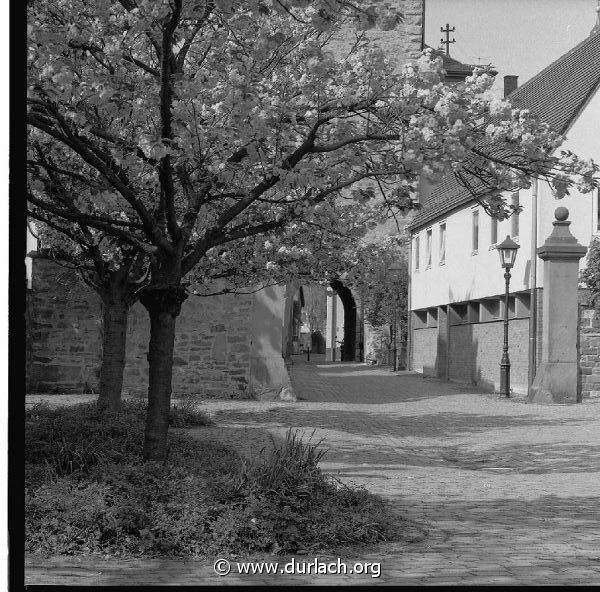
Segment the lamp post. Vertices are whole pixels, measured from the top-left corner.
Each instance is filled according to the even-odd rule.
[[[504,326],[504,338],[503,351],[500,366],[500,393],[505,395],[507,398],[510,397],[510,362],[508,352],[508,339],[509,319],[508,315],[509,301],[510,271],[514,265],[519,245],[508,236],[505,240],[496,247],[499,253],[501,265],[504,269],[505,287]]]
[[[397,295],[398,285],[397,287],[398,273],[403,269],[400,265],[394,262],[388,269],[388,271],[391,275],[394,283],[393,306],[393,319],[392,330],[393,360],[393,372],[397,371],[397,311],[397,301],[398,293]]]

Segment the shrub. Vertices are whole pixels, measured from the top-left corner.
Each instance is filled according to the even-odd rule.
[[[193,395],[182,395],[171,403],[169,415],[169,426],[182,428],[196,426],[201,426],[210,425],[214,423],[211,418],[200,409],[201,404]],[[148,404],[147,400],[144,395],[135,395],[126,401],[128,405],[135,407],[144,412],[147,410]]]
[[[325,482],[318,464],[326,452],[319,448],[321,442],[311,443],[314,431],[306,444],[296,431],[288,430],[284,442],[278,446],[272,439],[273,447],[267,454],[262,451],[256,462],[243,462],[236,486],[240,492],[262,492],[268,494],[283,495],[297,494],[301,496],[309,495],[315,487],[323,486]]]
[[[200,403],[191,396],[186,396],[172,403],[169,418],[169,425],[173,427],[185,427],[210,425],[214,422],[205,413],[200,410]]]
[[[580,277],[581,281],[584,281],[589,290],[593,302],[597,308],[600,308],[600,240],[594,239],[589,246],[587,257],[587,264],[585,269],[581,272]]]
[[[26,548],[30,552],[57,554],[109,553],[116,556],[202,556],[331,549],[358,543],[384,540],[398,533],[398,524],[382,501],[364,490],[342,485],[323,473],[317,465],[325,453],[311,437],[306,441],[296,432],[288,431],[284,441],[261,453],[255,461],[243,461],[231,449],[211,442],[194,439],[185,432],[172,432],[169,437],[169,460],[165,463],[142,463],[141,446],[143,431],[143,405],[135,401],[124,404],[122,415],[103,421],[93,404],[52,409],[48,406],[35,406],[27,411]]]

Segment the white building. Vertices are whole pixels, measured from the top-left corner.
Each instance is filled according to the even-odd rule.
[[[539,310],[540,292],[544,286],[543,269],[534,253],[551,232],[555,207],[564,206],[569,209],[570,231],[586,247],[600,230],[599,191],[583,195],[574,190],[564,199],[556,200],[546,183],[535,183],[533,187],[507,196],[507,200],[523,207],[522,211],[504,221],[493,220],[452,175],[447,177],[424,196],[422,208],[411,223],[410,352],[412,368],[425,374],[497,388],[499,380],[499,364],[502,350],[504,278],[495,245],[508,235],[520,245],[512,275],[509,307],[510,327],[509,331],[513,389],[518,392],[527,390],[532,359],[539,363],[541,352],[533,349],[543,312]],[[571,150],[579,156],[600,161],[600,27],[597,23],[590,36],[511,94],[509,98],[515,106],[530,110],[567,138],[561,148]],[[532,308],[538,305],[537,323],[532,320]]]

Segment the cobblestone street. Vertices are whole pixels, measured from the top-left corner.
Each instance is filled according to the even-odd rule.
[[[250,455],[269,442],[269,434],[280,438],[289,427],[301,429],[328,449],[321,467],[346,482],[361,484],[390,501],[396,511],[407,518],[412,540],[382,546],[343,560],[381,562],[381,575],[377,580],[368,575],[295,575],[215,576],[211,561],[149,560],[111,561],[70,558],[27,558],[25,583],[82,585],[157,584],[190,585],[213,584],[417,584],[600,584],[600,403],[598,399],[575,405],[528,405],[521,399],[506,399],[454,384],[425,379],[418,375],[358,364],[308,364],[299,358],[291,368],[292,383],[299,398],[298,402],[206,401],[203,407],[215,417],[216,427],[198,429],[198,435],[229,442]],[[311,556],[300,556],[299,561],[312,561]]]

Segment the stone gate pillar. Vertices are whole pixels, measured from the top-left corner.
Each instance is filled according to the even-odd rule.
[[[566,220],[569,213],[566,207],[559,207],[555,211],[554,229],[543,245],[537,249],[538,256],[544,261],[543,288],[542,362],[530,390],[528,398],[529,402],[542,403],[574,403],[579,401],[577,385],[578,381],[577,355],[578,307],[578,288],[579,260],[585,255],[587,248],[579,244],[568,228],[571,222]]]

